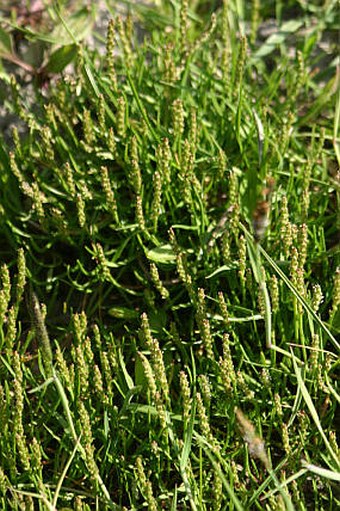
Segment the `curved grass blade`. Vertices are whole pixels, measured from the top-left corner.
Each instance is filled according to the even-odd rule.
[[[316,426],[320,433],[322,437],[327,448],[328,452],[333,459],[339,471],[340,471],[340,463],[339,459],[337,455],[332,448],[328,439],[322,428],[320,420],[317,412],[310,395],[301,375],[301,371],[298,367],[294,358],[292,359],[295,373],[297,379],[297,383],[303,397]]]
[[[290,281],[284,273],[278,266],[265,250],[260,246],[259,247],[260,252],[283,281],[286,285],[292,292],[296,298],[301,304],[306,311],[316,322],[328,337],[337,349],[340,350],[340,345],[328,328],[318,315],[314,311],[308,303],[299,293],[295,287]]]

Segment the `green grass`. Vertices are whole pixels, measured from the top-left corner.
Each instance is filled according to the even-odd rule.
[[[340,504],[340,462],[337,442],[340,303],[339,207],[340,197],[338,129],[340,106],[336,51],[336,2],[224,2],[222,6],[196,1],[189,7],[183,2],[164,2],[152,9],[136,3],[126,21],[117,18],[110,26],[105,57],[78,41],[89,13],[79,9],[70,17],[64,5],[47,12],[62,34],[59,46],[50,34],[49,22],[35,29],[35,36],[9,19],[1,21],[0,46],[3,106],[17,116],[22,135],[15,128],[11,139],[0,137],[0,257],[0,508],[6,510],[262,510],[336,510]],[[9,76],[14,37],[16,33],[42,43],[46,62],[31,70],[34,99],[30,98],[25,84]],[[268,20],[276,18],[277,28],[272,35],[262,36]],[[75,66],[71,74],[59,74],[69,61]]]

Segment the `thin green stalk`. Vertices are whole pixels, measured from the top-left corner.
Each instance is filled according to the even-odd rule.
[[[237,511],[245,511],[243,506],[235,494],[233,489],[229,484],[226,478],[224,473],[222,471],[221,466],[225,466],[226,463],[219,453],[216,453],[211,445],[207,442],[205,438],[195,432],[194,437],[201,446],[221,479],[224,487],[232,503]],[[217,458],[219,462],[218,464],[215,458]]]
[[[145,109],[142,103],[137,90],[135,86],[134,82],[129,71],[127,71],[127,78],[139,110],[154,140],[157,141],[159,140],[159,136],[157,135],[150,122],[149,118]]]
[[[71,411],[69,405],[68,399],[63,386],[55,371],[54,370],[53,379],[54,383],[62,403],[64,410],[74,443],[78,445],[78,449],[82,456],[85,461],[86,459],[86,454],[83,446],[79,443],[79,439],[76,432],[72,417]],[[105,498],[107,503],[112,510],[117,510],[118,508],[114,503],[111,498],[109,493],[99,473],[99,469],[98,469],[96,478],[99,486]]]
[[[323,430],[319,417],[310,395],[304,382],[301,373],[301,369],[297,365],[294,358],[292,359],[295,373],[300,390],[304,400],[309,410],[315,424],[322,437],[329,454],[333,459],[336,468],[340,471],[340,461],[338,455],[334,451],[331,446],[326,435]]]
[[[284,273],[264,249],[260,246],[260,252],[269,263],[282,280],[301,304],[308,314],[312,317],[325,333],[339,352],[340,349],[340,345],[330,331],[325,323],[321,319],[313,310],[307,301],[303,298],[290,281]]]
[[[259,289],[263,296],[264,300],[265,311],[265,315],[264,319],[265,321],[266,343],[266,347],[270,349],[272,346],[272,315],[270,299],[265,278],[262,271],[261,256],[260,247],[259,243],[254,244],[248,231],[241,225],[245,233],[247,241],[247,246],[250,260],[255,279],[259,285]]]

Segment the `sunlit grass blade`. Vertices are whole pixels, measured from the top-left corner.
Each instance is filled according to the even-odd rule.
[[[303,466],[311,472],[321,477],[335,481],[339,483],[340,481],[340,471],[337,472],[327,469],[308,463],[307,462],[303,460],[302,462]]]
[[[315,321],[329,338],[334,345],[337,350],[340,351],[340,344],[335,338],[326,325],[321,319],[314,311],[306,300],[301,295],[293,285],[288,278],[275,262],[264,249],[260,246],[260,251],[263,256],[264,257],[286,285],[292,292],[296,298],[301,304],[308,313]]]
[[[235,494],[233,489],[228,482],[220,466],[225,466],[225,462],[223,460],[221,456],[213,451],[213,447],[209,444],[205,438],[195,432],[194,437],[201,446],[207,456],[221,479],[223,484],[223,486],[227,493],[236,510],[239,511],[244,511],[244,507]],[[221,463],[217,463],[216,458]]]
[[[336,467],[340,470],[340,461],[338,455],[334,451],[324,431],[322,426],[317,412],[307,388],[304,382],[302,377],[301,370],[297,365],[293,357],[293,362],[295,374],[297,379],[297,383],[302,395],[305,402],[313,420],[319,432],[322,437],[328,452],[331,457],[332,457]]]

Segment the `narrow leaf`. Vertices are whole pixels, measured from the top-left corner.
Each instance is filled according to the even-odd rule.
[[[44,70],[49,73],[59,73],[75,58],[77,53],[77,49],[75,44],[72,44],[63,46],[52,53],[49,58],[47,63],[44,67]]]
[[[296,32],[303,24],[303,20],[290,20],[282,25],[282,27],[275,33],[270,35],[265,42],[254,55],[253,58],[256,60],[268,55],[274,51],[278,45],[282,44],[291,34]]]
[[[298,367],[294,358],[291,360],[293,361],[294,369],[296,375],[297,381],[299,388],[307,406],[316,426],[320,433],[323,439],[329,453],[332,457],[340,471],[340,464],[339,459],[337,455],[333,450],[323,429],[317,412],[310,395],[301,375],[301,371]]]

